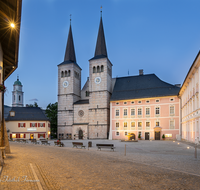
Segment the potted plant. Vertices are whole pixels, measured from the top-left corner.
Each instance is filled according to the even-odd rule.
[[[141,134],[139,132],[138,139],[139,140],[141,140]]]
[[[2,84],[0,84],[0,92],[4,92],[3,93],[6,91],[6,87]]]
[[[165,139],[165,135],[163,133],[162,138],[164,141]]]
[[[74,139],[75,141],[76,134],[74,134]]]

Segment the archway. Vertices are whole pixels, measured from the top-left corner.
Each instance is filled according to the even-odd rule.
[[[83,139],[83,132],[80,128],[79,133],[79,139]]]
[[[135,134],[134,133],[130,133],[129,135],[128,133],[128,140],[135,140]]]

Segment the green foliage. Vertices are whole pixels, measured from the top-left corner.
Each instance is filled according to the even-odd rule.
[[[138,138],[141,138],[141,136],[139,132]]]
[[[57,108],[58,106],[57,102],[53,104],[50,103],[47,107],[45,112],[50,121],[51,125],[51,137],[52,135],[55,139],[57,136]]]
[[[165,135],[163,133],[162,138],[165,138]]]
[[[26,107],[38,107],[38,106],[37,102],[34,102],[34,104],[26,104]]]

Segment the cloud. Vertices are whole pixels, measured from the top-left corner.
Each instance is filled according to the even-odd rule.
[[[38,101],[38,99],[34,98],[36,99],[32,99],[28,101]]]

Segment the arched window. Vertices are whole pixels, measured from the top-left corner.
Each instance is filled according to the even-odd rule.
[[[68,70],[68,76],[70,76],[71,72],[72,71]]]
[[[93,73],[96,73],[96,67],[93,67]]]
[[[15,94],[14,96],[14,102],[15,100]]]
[[[66,78],[68,74],[66,70],[65,72],[65,76]]]
[[[105,71],[104,70],[104,66],[102,64],[101,66],[101,72]]]
[[[101,72],[100,71],[100,67],[98,65],[97,67],[97,73]]]
[[[19,94],[19,100],[20,102],[20,98],[21,98]]]
[[[64,77],[64,72],[62,70],[61,75],[61,77]]]
[[[86,97],[89,97],[89,91],[86,91]]]

